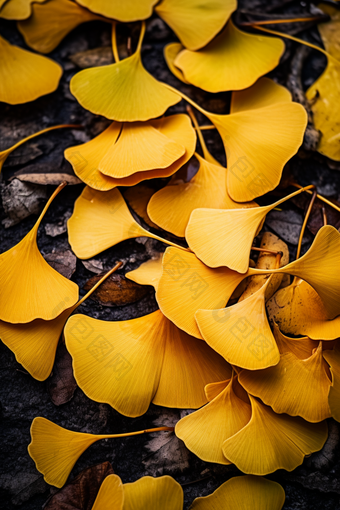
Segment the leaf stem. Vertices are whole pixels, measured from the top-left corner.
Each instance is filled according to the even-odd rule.
[[[117,63],[120,61],[118,49],[117,44],[116,26],[116,22],[113,22],[112,25],[112,32],[111,37],[112,45],[112,49],[115,61]]]

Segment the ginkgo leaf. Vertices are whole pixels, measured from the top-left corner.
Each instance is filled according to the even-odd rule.
[[[169,25],[179,38],[184,46],[192,50],[196,50],[208,44],[223,27],[230,16],[237,8],[237,4],[236,0],[211,0],[208,2],[202,2],[198,0],[186,0],[184,3],[179,0],[162,0],[155,9],[158,15]]]
[[[302,360],[307,358],[311,356],[314,349],[318,348],[318,342],[310,339],[309,337],[305,337],[293,338],[287,336],[282,333],[279,328],[275,321],[273,323],[273,332],[276,343],[281,354],[288,353],[292,353],[298,358]]]
[[[46,1],[47,0],[7,0],[1,8],[0,6],[0,18],[11,20],[25,20],[31,15],[31,11],[33,7],[33,1],[39,3]]]
[[[280,361],[280,355],[265,312],[265,293],[270,277],[263,286],[247,299],[225,309],[217,310],[198,310],[195,315],[196,321],[203,337],[211,347],[233,365],[250,370],[257,370],[275,365]],[[216,320],[216,316],[224,312],[225,316],[223,322]]]
[[[136,482],[124,484],[124,510],[183,510],[183,490],[179,483],[169,476],[164,476],[157,478],[146,476],[136,481]]]
[[[322,343],[320,342],[318,347],[312,355],[306,359],[300,359],[290,352],[282,354],[279,362],[276,366],[265,369],[260,372],[242,371],[239,375],[239,380],[248,393],[260,398],[264,403],[268,405],[277,413],[285,413],[291,416],[300,416],[309,422],[315,423],[329,418],[331,415],[328,403],[328,394],[331,382],[327,374],[327,365],[323,358]]]
[[[336,161],[340,161],[340,137],[339,133],[340,127],[339,119],[340,111],[339,105],[340,89],[340,52],[336,35],[339,31],[340,25],[340,17],[338,9],[326,4],[321,4],[321,9],[327,14],[331,15],[331,21],[317,25],[326,50],[318,49],[327,56],[327,67],[319,77],[309,88],[306,92],[306,96],[310,101],[313,114],[313,123],[316,129],[322,133],[317,150],[322,154]]]
[[[43,134],[51,131],[56,129],[72,127],[74,128],[79,126],[64,124],[66,125],[61,125],[53,126],[46,128],[40,131],[26,137],[15,144],[9,148],[2,151],[0,151],[0,173],[7,158],[12,152],[23,144],[32,139]]]
[[[121,131],[122,127],[122,123],[113,123],[103,132],[92,140],[84,144],[66,149],[65,152],[65,157],[72,165],[76,175],[91,187],[98,190],[105,191],[115,188],[117,186],[132,186],[146,179],[151,179],[161,177],[168,177],[174,173],[191,158],[194,152],[196,144],[196,134],[187,115],[182,114],[178,114],[148,122],[148,124],[162,135],[176,142],[179,146],[184,147],[185,153],[176,161],[167,167],[162,169],[158,168],[142,172],[138,172],[125,178],[112,178],[99,171],[99,166],[103,164],[103,160],[110,149],[115,143]],[[128,153],[124,157],[129,158]]]
[[[0,69],[0,101],[11,104],[19,104],[29,102],[34,100],[41,96],[51,93],[57,89],[63,71],[60,65],[48,58],[32,53],[17,46],[12,45],[0,36],[0,52],[1,56]]]
[[[285,493],[281,485],[277,483],[261,477],[248,475],[244,476],[238,476],[230,479],[224,483],[210,495],[205,497],[196,498],[190,508],[190,510],[250,510],[281,510],[285,500]]]
[[[40,381],[46,380],[51,373],[54,363],[57,346],[66,322],[75,309],[87,299],[103,281],[119,267],[122,263],[117,263],[115,267],[105,274],[88,292],[85,296],[74,305],[60,313],[56,318],[49,320],[36,319],[31,322],[23,324],[11,324],[0,320],[0,338],[5,345],[14,352],[17,361],[29,372],[31,376]],[[65,307],[65,303],[60,303],[61,310]],[[66,305],[69,299],[65,297]]]
[[[73,214],[68,221],[68,225],[69,241],[72,249],[79,259],[88,259],[124,240],[142,236],[152,238],[163,241],[169,244],[173,244],[146,230],[137,223],[132,216],[123,198],[118,189],[102,192],[86,187],[80,196],[76,201]]]
[[[105,17],[114,19],[118,21],[126,23],[146,19],[152,15],[153,6],[157,3],[157,0],[126,0],[123,2],[108,2],[105,0],[77,0],[77,2],[92,11]]]
[[[272,190],[279,184],[284,166],[291,157],[295,154],[302,143],[305,129],[307,124],[307,113],[301,105],[290,101],[284,102],[278,101],[275,93],[275,102],[268,105],[266,101],[259,101],[259,105],[266,104],[255,109],[254,105],[248,110],[237,111],[227,115],[214,114],[206,111],[182,93],[181,96],[191,104],[210,120],[214,124],[222,139],[227,157],[228,174],[227,179],[228,192],[232,199],[238,202],[249,201]],[[266,82],[261,82],[260,86],[267,90]],[[259,86],[255,84],[257,92],[256,99],[260,96],[257,91]]]
[[[262,77],[252,86],[246,89],[233,92],[231,98],[230,113],[237,113],[243,111],[247,111],[266,107],[274,104],[290,102],[292,101],[292,97],[290,91],[285,87],[266,77]]]
[[[126,321],[111,322],[101,321],[77,314],[70,318],[65,328],[66,345],[73,359],[74,374],[79,386],[93,400],[108,403],[122,414],[133,417],[142,415],[146,412],[151,402],[167,407],[186,408],[198,408],[207,402],[203,387],[209,382],[227,378],[231,372],[226,362],[203,342],[187,335],[170,322],[159,310],[149,315]]]
[[[78,285],[66,278],[56,271],[45,261],[38,248],[36,239],[38,228],[49,206],[54,198],[67,183],[63,183],[52,195],[31,231],[14,247],[0,255],[0,284],[1,288],[0,299],[0,320],[12,323],[26,323],[38,318],[46,320],[54,319],[67,308],[75,304],[78,298]]]
[[[192,211],[197,208],[219,208],[224,209],[244,207],[243,204],[237,204],[229,197],[226,188],[226,179],[227,173],[225,168],[211,163],[196,153],[195,155],[199,162],[200,166],[198,171],[195,175],[189,182],[185,183],[174,184],[170,183],[152,196],[147,208],[150,218],[163,229],[170,232],[179,237],[184,237],[186,228]],[[251,207],[256,205],[255,203],[244,204]]]
[[[328,314],[330,319],[335,317],[340,314],[340,280],[337,273],[340,262],[340,232],[332,226],[326,225],[319,230],[310,249],[301,257],[279,270],[306,280],[316,291],[319,295]]]
[[[172,427],[160,427],[156,429],[148,429],[140,431],[121,434],[114,434],[98,435],[71,431],[59,426],[51,421],[42,417],[35,417],[32,423],[30,432],[32,440],[28,447],[29,454],[34,461],[36,465],[37,470],[42,473],[46,482],[59,488],[63,486],[67,479],[74,465],[82,453],[91,445],[98,440],[112,438],[118,438],[138,435],[150,432],[172,430]]]
[[[124,492],[123,485],[121,480],[118,475],[111,474],[105,478],[103,482],[100,487],[99,491],[92,507],[92,510],[123,510],[124,500]]]
[[[249,257],[254,238],[257,234],[267,214],[273,209],[285,201],[294,196],[298,192],[295,192],[271,205],[253,208],[227,209],[211,209],[203,208],[194,210],[191,215],[186,231],[186,238],[190,247],[201,260],[210,267],[215,267],[226,266],[241,273],[245,273],[248,269],[249,265]],[[219,250],[215,249],[218,244]]]
[[[163,169],[169,166],[185,154],[185,148],[173,140],[172,140],[155,128],[148,122],[124,123],[122,129],[116,142],[109,147],[99,164],[99,170],[104,174],[110,177],[117,178],[122,178],[127,177],[137,172],[140,172],[157,169]]]
[[[243,279],[254,274],[264,274],[250,267],[247,273],[242,274],[227,268],[211,269],[201,262],[194,254],[175,248],[168,248],[165,252],[163,258],[163,270],[156,295],[157,302],[164,315],[180,328],[189,334],[198,338],[202,337],[195,320],[195,314],[198,309],[208,309],[212,310],[226,305],[233,292]],[[223,325],[230,312],[223,309],[221,314],[219,310],[212,311],[215,320]]]
[[[261,249],[266,250],[266,249],[282,253],[279,264],[280,267],[286,265],[289,261],[289,250],[286,243],[275,235],[269,232],[264,232],[261,239],[260,246]],[[263,286],[267,279],[267,275],[260,275],[258,276],[251,276],[247,281],[247,285],[244,291],[240,297],[239,302],[252,295]],[[256,269],[273,269],[277,267],[277,255],[274,253],[267,253],[264,251],[259,253],[259,254],[256,264]],[[266,288],[266,301],[274,294],[282,282],[283,274],[278,273],[272,276],[272,277]]]
[[[158,285],[162,274],[162,253],[158,258],[149,260],[143,263],[136,269],[129,272],[124,276],[135,282],[141,285],[152,285],[157,292]]]
[[[332,377],[332,384],[329,391],[328,401],[331,412],[333,418],[340,422],[340,408],[339,404],[340,400],[340,352],[339,343],[336,344],[333,350],[328,350],[324,351],[323,355],[326,360],[329,364]]]
[[[183,50],[176,58],[174,64],[181,71],[188,82],[204,90],[214,93],[223,91],[244,89],[254,84],[258,78],[272,70],[277,66],[285,48],[284,42],[279,38],[247,33],[238,29],[230,19],[222,32],[206,46],[198,51]]]
[[[296,278],[291,285],[277,291],[274,295],[266,304],[268,314],[271,320],[277,322],[283,332],[295,335],[307,335],[312,339],[333,340],[339,337],[340,315],[332,320],[328,319],[329,315],[318,293],[304,280]]]
[[[149,217],[147,213],[147,206],[149,201],[151,197],[154,193],[155,189],[147,183],[140,183],[135,186],[129,187],[122,190],[123,196],[127,202],[129,206],[146,224],[152,228],[158,229],[158,227]]]
[[[230,380],[224,390],[210,402],[206,406],[183,418],[176,424],[175,431],[177,437],[184,441],[187,448],[204,461],[222,464],[230,464],[223,454],[222,450],[222,446],[225,440],[231,437],[244,427],[249,422],[251,415],[251,408],[249,404],[238,398],[234,391],[233,386],[239,383],[235,380]]]
[[[74,2],[69,0],[49,0],[41,5],[37,4],[34,0],[32,7],[32,15],[26,20],[18,23],[18,28],[25,40],[26,44],[35,50],[41,53],[49,53],[58,46],[65,36],[80,24],[94,20],[103,19],[88,11],[82,8]]]
[[[248,474],[265,475],[280,469],[291,471],[301,464],[305,456],[321,449],[327,438],[327,425],[325,421],[314,424],[309,423],[299,417],[295,418],[284,414],[278,415],[270,408],[262,404],[249,394],[252,410],[252,416],[247,425],[233,436],[225,441],[223,445],[223,452],[227,459],[234,464],[242,471]]]
[[[167,45],[166,45],[164,49],[164,57],[167,64],[170,70],[177,78],[183,82],[188,84],[188,82],[185,78],[181,70],[175,66],[174,62],[177,56],[184,48],[181,43],[171,43]]]
[[[145,24],[143,24],[137,49],[135,53],[127,58],[114,64],[82,70],[71,79],[70,86],[71,91],[81,105],[93,113],[105,116],[110,119],[122,122],[146,121],[162,115],[169,108],[181,100],[180,95],[170,90],[145,70],[141,58],[141,46],[145,31]]]

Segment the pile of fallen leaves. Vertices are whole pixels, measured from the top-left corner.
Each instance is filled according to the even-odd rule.
[[[247,475],[230,479],[208,497],[194,500],[194,509],[232,508],[280,510],[284,502],[284,490],[277,483],[261,478],[279,469],[294,470],[308,455],[322,448],[327,438],[327,417],[340,421],[340,276],[340,232],[328,222],[325,204],[339,213],[340,206],[324,198],[313,185],[303,187],[292,180],[282,182],[283,168],[301,147],[308,122],[318,132],[317,151],[335,161],[340,161],[339,103],[340,64],[339,43],[340,11],[336,5],[320,4],[318,14],[301,21],[323,21],[318,26],[325,49],[290,35],[263,28],[266,22],[236,23],[237,0],[200,1],[196,0],[131,0],[120,3],[101,0],[56,0],[38,1],[0,0],[0,18],[18,21],[18,28],[32,52],[12,45],[0,36],[0,102],[23,104],[56,90],[62,73],[61,66],[42,54],[50,53],[78,24],[98,20],[111,24],[113,64],[84,69],[71,78],[70,91],[84,109],[113,121],[106,129],[90,141],[66,149],[65,154],[77,177],[86,184],[67,223],[70,247],[78,259],[86,260],[127,239],[146,237],[162,241],[165,250],[116,281],[114,302],[121,305],[145,296],[144,286],[153,286],[159,309],[148,315],[130,320],[114,321],[100,320],[74,312],[94,292],[103,304],[112,301],[112,283],[122,262],[87,283],[88,293],[79,301],[79,286],[50,266],[37,247],[37,232],[44,215],[66,182],[60,184],[48,201],[31,231],[14,247],[0,255],[0,336],[29,374],[41,382],[51,375],[58,344],[64,345],[71,356],[75,381],[90,399],[107,404],[127,417],[144,415],[151,403],[170,408],[195,410],[179,420],[174,429],[166,426],[124,434],[99,435],[69,431],[42,417],[33,419],[29,452],[48,484],[62,488],[79,456],[95,441],[152,432],[175,433],[195,455],[207,462],[234,465]],[[183,509],[183,490],[172,477],[146,478],[125,485],[108,465],[92,476],[98,479],[79,506],[96,509]],[[155,79],[143,66],[141,54],[147,21],[154,12],[168,24],[180,41],[167,45],[163,54],[171,71],[183,83],[214,93],[231,90],[229,113],[218,114],[208,111],[178,90]],[[284,36],[327,55],[327,68],[306,92],[305,106],[293,101],[290,91],[265,75],[277,66],[285,51]],[[308,198],[295,260],[290,261],[287,243],[263,229],[267,214],[301,193]],[[224,168],[207,149],[203,135],[206,129],[216,129],[224,145],[227,164]],[[306,225],[317,202],[321,221],[311,246],[301,257],[301,247]],[[57,508],[83,491],[74,487],[84,482],[84,475],[55,496],[46,508]],[[123,52],[117,42],[117,34],[123,22],[140,31],[138,38],[130,37]],[[70,124],[43,129],[0,153],[0,169],[10,153],[27,140],[53,129],[75,127]],[[163,115],[181,100],[187,101],[187,113]],[[207,120],[209,124],[199,125],[194,109]],[[148,179],[158,183],[158,190],[145,184]],[[272,197],[275,189],[280,197],[275,202]]]

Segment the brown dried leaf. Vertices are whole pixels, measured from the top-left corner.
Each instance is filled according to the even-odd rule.
[[[55,361],[52,374],[48,381],[48,390],[52,401],[57,407],[71,400],[77,387],[77,384],[73,375],[72,362],[72,358],[66,348],[65,343],[60,343],[57,349]]]
[[[321,201],[317,199],[314,204],[307,226],[308,229],[314,236],[324,224],[323,220],[322,207],[326,207],[325,208],[327,219],[327,224],[331,225],[338,229],[339,229],[340,225],[340,217],[339,212],[334,209]],[[301,196],[300,200],[293,201],[300,209],[304,209],[307,207],[310,200],[310,196]],[[340,205],[337,201],[333,199],[328,199],[336,204],[339,208]]]
[[[32,214],[38,214],[40,213],[47,198],[47,194],[46,189],[36,185],[23,183],[17,179],[15,179],[7,185],[1,185],[1,194],[2,204],[7,217],[2,222],[5,228],[15,225]]]
[[[100,47],[84,51],[79,52],[74,54],[69,57],[72,62],[80,68],[83,69],[93,67],[108,65],[113,63],[113,57],[112,50],[110,46],[106,46],[104,47]]]
[[[45,259],[54,269],[67,278],[70,279],[76,269],[76,265],[77,257],[69,250],[64,251],[57,251],[49,253],[44,256]]]
[[[110,463],[106,461],[102,463],[83,470],[74,480],[66,485],[51,498],[44,507],[44,510],[91,510],[92,507],[102,483],[107,476],[114,473],[113,469]]]
[[[92,294],[90,298],[106,306],[119,306],[134,303],[144,297],[149,290],[147,286],[142,286],[128,279],[121,275],[113,274],[103,282],[97,290]],[[98,282],[104,273],[91,277],[84,286],[84,290],[88,291]]]

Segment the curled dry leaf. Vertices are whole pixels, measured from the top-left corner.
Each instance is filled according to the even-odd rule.
[[[99,288],[99,289],[92,294],[91,299],[96,301],[105,306],[120,306],[133,303],[139,300],[146,295],[149,287],[140,285],[132,281],[127,279],[122,275],[113,274]],[[99,273],[98,275],[91,277],[84,286],[84,290],[90,290],[95,283],[104,275]]]

